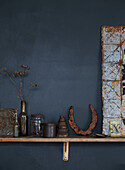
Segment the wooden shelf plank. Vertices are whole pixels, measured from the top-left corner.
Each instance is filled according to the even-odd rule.
[[[125,142],[125,138],[121,137],[123,138],[114,138],[108,137],[104,138],[88,137],[80,137],[75,136],[75,137],[59,138],[40,138],[24,137],[15,138],[9,137],[0,137],[0,142],[95,142],[93,143],[100,142],[98,143],[104,142],[102,143],[106,142],[108,143],[109,142]]]

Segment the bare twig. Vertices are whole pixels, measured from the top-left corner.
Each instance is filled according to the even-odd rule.
[[[38,83],[32,83],[31,81],[30,86],[31,87],[38,87],[39,86]]]
[[[19,94],[21,98],[22,101],[24,98],[22,92],[22,77],[21,76],[19,77],[20,81],[20,89],[19,87],[20,91],[19,89]]]
[[[29,70],[31,68],[27,65],[21,64],[20,67],[23,67],[21,68]]]
[[[30,69],[30,68],[29,66],[21,64],[20,67],[22,68],[18,70],[17,69],[14,73],[13,71],[10,75],[10,71],[6,68],[4,68],[0,69],[0,73],[2,73],[7,76],[17,89],[19,93],[19,98],[22,100],[24,100],[24,96],[22,92],[23,84],[23,78],[27,75],[27,71],[25,71]],[[32,83],[31,81],[30,86],[29,92],[27,96],[29,96],[29,94],[32,88],[37,87],[38,87],[38,84],[36,83]],[[19,84],[15,83],[17,82],[13,80],[13,78],[17,78],[15,77],[19,78]]]
[[[6,73],[3,74],[7,74],[6,75],[15,86],[19,92],[19,94],[20,94],[20,89],[16,83],[11,77],[7,71]],[[22,100],[22,99],[21,95],[19,95],[20,99]]]
[[[28,98],[32,89],[38,87],[39,86],[38,83],[36,83],[30,82],[30,85],[28,94],[26,96],[26,100]]]
[[[7,73],[5,73],[6,75],[14,85],[15,85],[18,90],[19,90],[19,88],[15,81],[13,80],[9,74],[10,73],[5,72]]]

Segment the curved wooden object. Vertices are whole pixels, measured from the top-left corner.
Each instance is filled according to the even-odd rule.
[[[74,119],[73,110],[73,106],[70,107],[69,112],[69,123],[70,127],[76,132],[74,133],[85,136],[86,135],[90,135],[91,134],[93,129],[95,128],[97,121],[97,114],[93,106],[92,105],[91,103],[90,106],[89,104],[92,114],[92,120],[90,124],[88,129],[85,131],[84,131],[80,129],[79,128],[75,122]]]

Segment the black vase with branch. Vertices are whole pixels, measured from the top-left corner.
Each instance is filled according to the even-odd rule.
[[[20,128],[19,133],[20,131],[20,136],[26,136],[28,133],[28,117],[26,113],[26,100],[30,93],[33,88],[38,87],[38,84],[36,83],[31,82],[30,85],[29,91],[28,92],[26,96],[24,96],[23,91],[23,87],[24,77],[28,75],[28,71],[30,70],[30,67],[26,65],[22,65],[24,64],[20,65],[18,69],[16,71],[12,72],[6,68],[3,68],[0,70],[2,74],[4,74],[8,79],[9,77],[9,79],[17,89],[19,94],[18,98],[19,97],[21,101],[21,111],[19,115],[19,124]]]

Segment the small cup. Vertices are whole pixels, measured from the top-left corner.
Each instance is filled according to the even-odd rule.
[[[49,138],[53,138],[56,137],[56,123],[52,123],[48,122],[50,123],[44,123],[44,126],[43,137]]]

